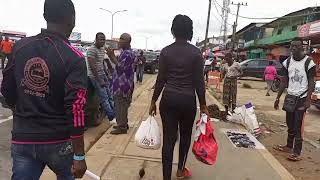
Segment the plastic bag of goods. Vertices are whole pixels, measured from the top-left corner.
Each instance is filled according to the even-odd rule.
[[[142,122],[135,135],[135,142],[137,146],[142,148],[149,149],[159,149],[161,145],[161,138],[160,129],[154,117],[153,116],[149,116],[147,120],[143,121]]]
[[[250,103],[249,103],[245,105],[246,110],[245,123],[247,127],[247,128],[250,132],[251,133],[255,136],[259,136],[257,135],[261,134],[261,130],[259,126],[259,123],[258,123],[256,115],[252,104]]]
[[[193,153],[198,160],[204,163],[209,165],[213,165],[216,161],[218,149],[218,145],[213,133],[214,131],[213,127],[211,126],[210,119],[207,115],[203,114],[196,124],[196,129],[195,138],[192,150]]]

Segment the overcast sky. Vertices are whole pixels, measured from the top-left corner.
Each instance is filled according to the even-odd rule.
[[[146,37],[150,37],[148,41],[148,48],[153,49],[160,49],[174,41],[170,32],[172,20],[176,14],[186,14],[194,21],[194,37],[193,42],[204,39],[208,4],[208,0],[73,0],[76,8],[76,26],[74,31],[82,33],[82,40],[94,40],[95,33],[101,31],[105,33],[107,37],[111,37],[111,15],[99,9],[101,7],[111,11],[124,10],[129,10],[114,16],[114,37],[118,37],[121,33],[127,32],[133,35],[133,47],[138,48],[146,48]],[[26,32],[28,36],[34,35],[38,33],[42,27],[45,27],[45,22],[42,16],[44,0],[0,0],[1,10],[0,30],[13,30]],[[240,15],[251,17],[273,17],[282,16],[291,12],[312,6],[320,5],[320,0],[247,0],[248,6],[240,8]],[[209,36],[213,35],[218,36],[220,31],[221,22],[221,18],[213,3],[210,24],[210,31]],[[252,22],[267,22],[271,20],[251,20],[239,18],[238,26],[238,30]],[[235,16],[229,14],[229,24],[234,24]],[[231,12],[236,13],[236,6],[230,5]],[[215,0],[221,5],[224,0]],[[221,8],[217,6],[219,13],[221,13]],[[229,25],[230,34],[233,27]]]

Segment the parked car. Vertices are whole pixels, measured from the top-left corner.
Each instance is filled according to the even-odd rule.
[[[263,78],[265,69],[269,64],[269,61],[273,61],[275,66],[277,70],[278,75],[282,77],[283,73],[281,70],[283,66],[282,66],[280,62],[276,60],[258,59],[249,59],[240,63],[240,65],[243,71],[243,77],[248,77]]]
[[[312,103],[312,104],[318,108],[319,110],[320,108],[320,81],[316,81],[315,85],[315,89],[311,97]]]
[[[146,62],[144,67],[144,71],[153,74],[157,71],[155,70],[158,69],[158,65],[159,61],[158,58],[157,53],[153,52],[144,52],[144,56],[146,57]]]

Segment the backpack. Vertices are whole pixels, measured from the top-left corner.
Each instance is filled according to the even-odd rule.
[[[305,62],[305,71],[307,75],[308,73],[308,68],[310,63],[312,59],[311,59],[309,56]],[[287,59],[286,64],[286,68],[288,72],[289,69],[290,62],[291,60],[291,56]]]

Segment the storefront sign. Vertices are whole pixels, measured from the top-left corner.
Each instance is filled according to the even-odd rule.
[[[314,21],[314,22],[302,25],[298,30],[298,36],[301,37],[306,37],[315,35],[319,33],[320,33],[320,20],[318,21]]]

